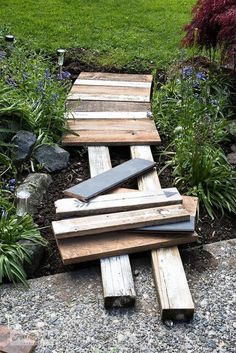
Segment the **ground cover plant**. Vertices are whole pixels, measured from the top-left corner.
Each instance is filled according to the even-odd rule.
[[[205,207],[210,216],[213,218],[217,208],[223,213],[226,210],[230,212],[236,213],[236,174],[232,167],[228,162],[220,143],[226,140],[227,134],[227,118],[231,114],[228,108],[229,102],[229,92],[223,76],[218,73],[212,72],[208,70],[198,69],[193,66],[185,66],[180,69],[175,69],[168,79],[166,83],[157,91],[153,101],[153,109],[156,122],[160,132],[168,136],[171,142],[166,152],[171,159],[166,164],[172,167],[176,185],[184,192],[190,195],[198,196],[200,201]]]
[[[33,41],[32,45],[37,49],[42,48],[48,51],[55,51],[58,47],[69,48],[81,48],[90,49],[83,54],[87,62],[98,66],[115,67],[121,69],[128,64],[130,69],[137,61],[138,69],[151,67],[151,62],[170,61],[178,50],[183,25],[189,20],[191,8],[195,0],[168,0],[168,6],[165,0],[134,0],[128,1],[124,0],[116,1],[110,0],[96,1],[74,0],[61,2],[60,0],[49,1],[41,0],[37,1],[25,0],[23,4],[17,0],[1,0],[0,5],[1,14],[0,25],[8,25],[13,33],[19,38],[24,39],[31,37]]]

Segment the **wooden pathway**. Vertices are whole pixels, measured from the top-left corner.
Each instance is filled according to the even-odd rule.
[[[130,145],[131,158],[141,158],[153,161],[150,144],[160,144],[160,138],[154,123],[147,114],[151,109],[150,100],[152,80],[152,75],[140,75],[82,72],[74,84],[68,97],[67,105],[72,110],[67,124],[79,135],[65,134],[63,141],[63,145],[88,145],[89,164],[92,177],[112,168],[108,146],[115,145]],[[96,236],[61,239],[56,239],[63,260],[65,264],[77,262],[107,256],[111,256],[100,260],[105,306],[129,306],[135,302],[135,291],[130,262],[127,254],[134,251],[151,250],[153,271],[157,291],[160,302],[162,319],[191,319],[194,312],[194,306],[177,245],[186,242],[186,236],[188,242],[195,241],[197,236],[193,233],[183,234],[147,234],[127,231],[114,232],[112,236],[108,233]],[[161,192],[161,187],[158,177],[157,172],[154,170],[138,178],[138,187],[140,191]],[[184,197],[184,205],[187,210],[193,203],[193,198]],[[113,256],[115,248],[115,254],[125,254],[120,256]]]

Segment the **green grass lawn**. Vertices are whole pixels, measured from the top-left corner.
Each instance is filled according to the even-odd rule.
[[[147,65],[151,62],[158,63],[166,63],[177,56],[179,49],[179,43],[182,36],[182,27],[190,18],[190,12],[195,0],[64,0],[0,0],[0,28],[7,24],[16,38],[32,38],[35,48],[43,48],[49,51],[54,51],[57,47],[68,48],[82,47],[90,50],[87,60],[96,62],[101,65],[120,67],[126,66],[133,62],[138,61]]]

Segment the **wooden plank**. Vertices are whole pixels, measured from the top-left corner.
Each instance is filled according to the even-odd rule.
[[[164,249],[159,249],[152,252],[152,261],[154,272],[155,281],[159,290],[159,295],[161,302],[161,316],[163,320],[169,319],[182,320],[187,320],[192,319],[194,311],[194,305],[188,285],[184,269],[180,257],[178,247],[169,247]]]
[[[122,184],[128,180],[132,179],[142,174],[151,169],[155,166],[155,162],[143,159],[137,158],[136,159],[130,160],[119,165],[98,175],[76,185],[64,191],[64,194],[77,198],[83,201],[86,201],[104,192]]]
[[[175,246],[165,249],[159,249],[151,251],[153,272],[161,308],[161,317],[163,320],[168,319],[174,319],[178,320],[183,319],[192,319],[194,312],[194,305],[183,268],[181,259],[178,248]],[[139,189],[148,191],[157,190],[161,188],[158,175],[153,173],[139,178],[138,183]],[[153,158],[150,147],[146,146],[131,146],[131,154],[133,158],[142,158],[145,154],[145,158],[153,160]],[[168,266],[169,261],[173,265],[174,263],[174,270]],[[177,296],[176,293],[180,293]]]
[[[151,106],[150,103],[135,102],[109,101],[85,101],[71,100],[66,103],[68,109],[74,112],[129,112],[146,112],[151,110]]]
[[[176,188],[170,188],[168,189],[164,189],[158,193],[152,192],[131,192],[115,194],[110,194],[97,197],[93,199],[86,203],[82,202],[77,199],[73,198],[68,198],[62,199],[55,201],[56,215],[57,219],[61,219],[76,216],[80,216],[95,215],[105,213],[111,213],[125,211],[136,210],[140,208],[147,208],[165,206],[170,205],[181,204],[183,199]]]
[[[146,251],[166,247],[182,244],[197,242],[197,236],[195,233],[187,234],[161,234],[157,235],[151,234],[139,234],[127,231],[123,231],[121,232],[116,232],[103,234],[99,234],[96,236],[90,236],[73,238],[57,239],[58,246],[62,260],[65,265],[101,259],[111,256],[115,256]],[[105,273],[104,275],[101,277],[105,277]]]
[[[30,336],[18,331],[12,330],[5,326],[0,326],[0,352],[5,353],[32,353],[36,347],[36,343]]]
[[[86,131],[91,131],[96,133],[101,131],[105,133],[107,131],[111,132],[116,131],[132,130],[133,131],[147,131],[156,132],[156,127],[154,121],[147,118],[141,119],[101,119],[92,118],[88,119],[71,119],[67,120],[67,124],[68,128],[80,134],[81,132]]]
[[[146,111],[140,112],[105,112],[101,111],[97,112],[80,112],[76,111],[70,113],[65,117],[68,119],[100,119],[108,119],[107,123],[109,123],[111,119],[138,119],[147,119],[147,113]]]
[[[172,206],[167,206],[144,209],[114,213],[91,216],[87,216],[78,218],[73,218],[51,222],[54,234],[57,239],[63,238],[83,236],[129,229],[140,227],[147,225],[162,224],[188,220],[190,217],[188,212],[184,209],[182,205],[176,205]]]
[[[195,228],[195,219],[197,211],[198,203],[198,197],[183,196],[183,206],[190,214],[190,220],[188,221],[169,224],[156,226],[145,227],[136,229],[135,231],[138,231],[148,233],[150,232],[153,233],[168,232],[166,233],[175,232],[182,232],[180,233],[187,232],[194,232]]]
[[[129,306],[134,304],[136,295],[134,285],[129,257],[125,252],[122,256],[107,258],[109,259],[104,258],[100,260],[104,297],[104,301],[105,307]],[[108,148],[103,146],[99,147],[94,146],[88,148],[88,153],[91,177],[95,176],[108,170],[112,168],[109,152]],[[114,274],[116,270],[123,273],[118,282]],[[125,271],[122,271],[124,267]],[[116,285],[112,285],[113,282]]]
[[[102,80],[102,81],[106,80],[111,81],[111,80],[116,81],[126,81],[131,82],[129,81],[136,82],[149,82],[151,83],[153,78],[152,75],[142,74],[131,74],[115,73],[95,72],[81,72],[79,76],[79,79],[88,80]]]
[[[72,92],[68,95],[67,100],[89,100],[94,101],[92,100],[99,101],[120,101],[127,102],[125,101],[140,102],[148,102],[150,101],[150,97],[146,95],[137,95],[139,94],[134,95],[116,94],[103,94],[99,93],[95,94],[89,93],[82,93]]]
[[[105,302],[105,307],[125,307],[134,305],[135,301],[136,294],[134,288],[133,276],[131,271],[129,258],[126,254],[126,256],[118,256],[110,257],[106,258],[101,261],[101,270],[103,274],[102,279],[104,292]],[[116,294],[114,297],[114,292]]]
[[[74,81],[74,85],[84,85],[88,86],[90,85],[95,86],[99,86],[122,87],[130,87],[147,88],[151,89],[151,82],[135,82],[129,81],[105,80],[97,79],[99,80],[93,79],[95,80],[89,80],[85,79],[77,78],[75,82]]]
[[[74,135],[72,134],[68,134],[64,135],[62,143],[67,146],[77,146],[81,145],[96,146],[102,146],[131,145],[129,144],[138,145],[155,145],[160,144],[160,137],[157,131],[136,131],[132,130],[128,131],[129,130],[107,131],[97,131],[78,131],[79,136]]]

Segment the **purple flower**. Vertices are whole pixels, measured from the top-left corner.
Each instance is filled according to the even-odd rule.
[[[15,185],[16,183],[16,179],[13,178],[8,181],[9,185]]]
[[[54,102],[56,102],[58,100],[59,96],[58,94],[54,93],[53,93],[51,97],[51,101]]]
[[[199,80],[205,81],[207,78],[207,76],[205,72],[197,72],[196,74],[196,78]]]
[[[13,87],[17,87],[17,83],[16,82],[12,77],[8,77],[6,80],[6,82],[9,86]]]
[[[192,76],[193,70],[192,66],[186,66],[182,68],[182,74],[184,78]]]
[[[63,80],[70,79],[71,75],[68,71],[62,71],[59,75],[58,73],[58,78],[59,80]]]
[[[23,72],[22,75],[23,81],[27,80],[29,77],[29,75],[27,73]]]

